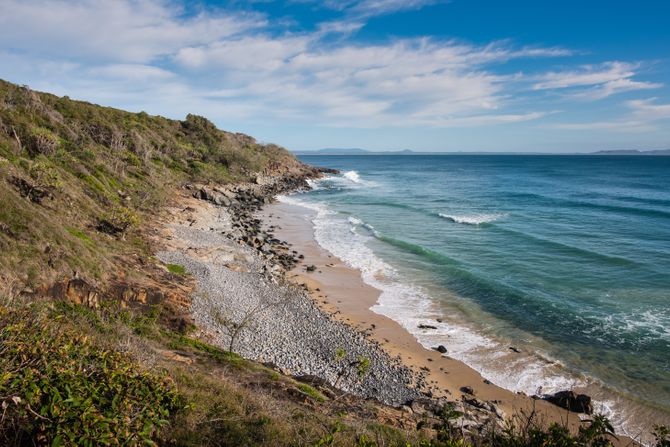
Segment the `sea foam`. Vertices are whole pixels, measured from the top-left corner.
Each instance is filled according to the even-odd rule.
[[[451,215],[443,213],[438,213],[439,216],[445,219],[455,223],[470,225],[479,225],[496,221],[507,216],[507,213],[476,214],[470,215]]]
[[[311,188],[316,191],[323,190],[339,190],[356,189],[366,187],[374,187],[378,186],[378,183],[367,179],[363,179],[357,171],[351,170],[338,175],[330,175],[317,179],[312,179],[306,180]]]
[[[567,389],[588,389],[594,400],[594,407],[600,413],[610,418],[619,433],[629,434],[628,426],[630,422],[619,412],[614,410],[622,405],[610,395],[601,393],[602,386],[593,379],[569,373],[561,363],[546,353],[535,350],[516,353],[509,349],[510,341],[491,337],[464,323],[468,318],[464,315],[450,315],[445,318],[443,309],[436,304],[436,300],[427,290],[408,281],[392,266],[377,256],[368,245],[375,238],[379,239],[383,236],[372,226],[355,216],[346,217],[328,208],[325,203],[305,200],[294,195],[277,197],[280,202],[309,209],[315,212],[312,222],[317,243],[352,268],[359,270],[365,283],[381,291],[378,301],[370,310],[398,322],[427,349],[441,344],[448,348],[448,356],[463,362],[497,385],[508,390],[529,394],[546,394]],[[438,329],[419,329],[419,324],[430,324]],[[354,231],[358,227],[368,228],[368,232]],[[437,322],[436,315],[443,321]]]
[[[511,353],[507,344],[487,336],[467,326],[452,320],[437,322],[434,316],[442,316],[441,311],[427,291],[405,279],[396,269],[376,255],[368,245],[373,238],[381,236],[373,227],[355,216],[345,217],[330,209],[323,203],[299,199],[295,196],[280,196],[279,200],[284,203],[305,207],[316,212],[313,221],[315,238],[318,244],[351,267],[360,270],[364,282],[381,291],[378,301],[370,310],[397,321],[427,349],[440,344],[447,346],[449,356],[464,362],[498,385],[513,391],[520,391],[530,394],[537,393],[538,384],[543,385],[542,392],[549,392],[572,388],[582,385],[580,381],[562,374],[558,364],[549,359]],[[434,330],[420,330],[418,325],[427,323],[438,328]],[[351,231],[357,227],[366,227],[370,232]],[[546,366],[555,363],[555,369]]]

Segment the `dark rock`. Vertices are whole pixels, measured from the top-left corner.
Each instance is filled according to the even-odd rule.
[[[448,352],[447,348],[443,345],[440,345],[436,347],[431,348],[437,351],[441,353],[444,354]]]
[[[199,198],[202,200],[210,201],[213,198],[210,191],[204,187],[200,189],[198,193],[199,194]]]
[[[510,348],[509,346],[509,350],[510,350],[516,353],[521,353],[521,350],[515,347],[511,346]]]
[[[419,323],[418,328],[423,329],[437,329],[437,327],[432,325],[422,324],[420,324]]]
[[[560,391],[552,395],[547,395],[543,396],[543,399],[562,408],[568,409],[570,411],[578,413],[592,414],[593,408],[590,396],[583,394],[577,394],[572,391],[565,390],[567,391]]]
[[[26,198],[35,203],[40,204],[46,198],[51,198],[53,197],[50,189],[40,187],[25,180],[21,178],[17,177],[10,177],[9,182],[13,184],[19,192],[21,196]]]
[[[308,265],[310,266],[306,266],[306,268],[305,268],[307,272],[314,272],[316,270],[316,266],[314,265]]]
[[[460,391],[466,394],[473,395],[475,394],[473,388],[469,386],[464,386],[460,388]]]

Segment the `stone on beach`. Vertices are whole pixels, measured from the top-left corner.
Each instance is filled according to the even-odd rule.
[[[553,404],[573,412],[578,413],[593,414],[593,409],[590,396],[583,394],[576,394],[574,391],[567,390],[544,396],[541,398]]]

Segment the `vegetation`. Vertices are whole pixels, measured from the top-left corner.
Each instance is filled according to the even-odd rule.
[[[212,445],[314,445],[336,425],[340,427],[334,445],[354,445],[361,435],[382,440],[382,445],[389,445],[377,426],[369,427],[369,416],[341,415],[339,402],[329,400],[318,388],[303,383],[167,327],[163,321],[167,311],[159,305],[147,313],[107,306],[97,311],[64,302],[21,303],[15,301],[0,307],[0,393],[4,415],[0,422],[0,445],[162,445],[189,446]],[[387,431],[404,442],[393,445],[419,444],[418,435],[386,427]],[[365,404],[367,414],[375,405]]]
[[[182,122],[142,113],[132,113],[38,92],[0,80],[0,251],[0,280],[18,283],[20,288],[52,283],[56,279],[76,271],[83,277],[103,283],[115,272],[126,269],[123,259],[143,255],[133,243],[162,206],[168,202],[176,186],[190,181],[223,183],[252,179],[257,172],[294,168],[300,164],[285,150],[273,145],[261,145],[249,136],[221,131],[205,118],[190,114]]]
[[[174,264],[167,264],[167,269],[172,273],[180,275],[184,275],[186,274],[186,270],[185,269],[182,265]]]
[[[169,422],[167,417],[185,407],[170,377],[146,372],[117,351],[111,350],[75,330],[68,324],[53,324],[48,318],[60,316],[37,311],[37,305],[31,308],[17,309],[0,308],[0,395],[2,399],[3,418],[0,427],[0,439],[7,445],[35,444],[56,446],[65,445],[81,446],[118,444],[129,445],[150,445],[158,430]]]

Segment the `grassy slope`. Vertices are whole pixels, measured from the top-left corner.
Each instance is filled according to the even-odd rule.
[[[450,412],[435,426],[415,416],[304,384],[189,337],[187,327],[172,325],[174,310],[168,302],[131,311],[110,300],[94,311],[80,306],[41,299],[34,292],[73,272],[99,288],[118,278],[129,284],[152,284],[188,292],[191,283],[176,267],[162,266],[152,258],[148,236],[156,211],[169,201],[175,188],[188,181],[225,183],[252,179],[256,173],[298,172],[302,166],[284,149],[271,145],[260,145],[248,136],[220,131],[204,118],[189,115],[184,122],[122,111],[40,93],[0,80],[0,445],[136,445],[157,442],[163,445],[462,445],[463,441],[449,423]],[[488,445],[599,445],[599,432],[577,440],[558,430],[550,433],[527,430],[476,440]]]
[[[229,182],[249,179],[253,173],[272,170],[278,167],[296,168],[300,165],[286,150],[273,145],[259,145],[249,136],[221,131],[204,118],[190,115],[183,122],[141,113],[131,113],[41,93],[0,81],[0,248],[6,253],[0,260],[0,278],[21,286],[49,281],[76,270],[84,277],[105,280],[115,267],[113,257],[122,254],[147,254],[139,231],[155,209],[164,204],[175,186],[188,180]],[[96,227],[105,220],[121,228],[129,227],[122,237],[111,237],[96,231]],[[36,203],[44,195],[40,205]]]

